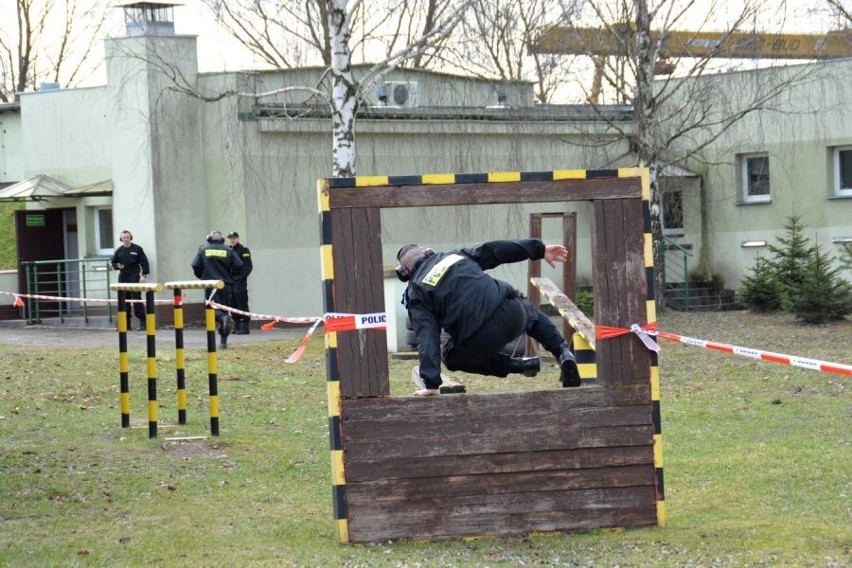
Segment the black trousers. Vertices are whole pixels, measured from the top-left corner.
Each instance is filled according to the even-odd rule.
[[[215,294],[213,297],[213,301],[225,307],[235,307],[234,302],[233,285],[225,284],[223,288],[215,290]],[[221,310],[216,310],[216,321],[220,323],[228,312]],[[205,289],[205,299],[208,300],[213,293],[213,289]]]
[[[525,298],[512,298],[504,301],[501,305],[470,338],[459,344],[451,336],[442,346],[442,359],[447,368],[452,371],[460,371],[492,376],[505,377],[510,373],[511,356],[500,352],[504,345],[525,333],[537,341],[546,349],[557,357],[565,341],[549,317],[536,308]]]
[[[233,286],[233,307],[236,309],[247,312],[249,311],[249,298],[246,282],[242,282]],[[234,314],[234,321],[250,321],[250,317],[238,314]]]
[[[133,302],[126,305],[128,328],[131,323],[131,311],[140,321],[142,326],[145,327],[146,317],[146,312],[144,303],[140,302]],[[130,273],[119,271],[118,283],[128,283],[139,284],[140,272]],[[125,292],[126,300],[142,300],[141,292]]]

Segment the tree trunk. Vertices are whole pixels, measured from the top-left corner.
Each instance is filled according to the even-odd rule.
[[[354,128],[355,114],[357,105],[356,87],[351,68],[351,55],[349,46],[350,26],[349,16],[347,12],[347,0],[328,0],[328,13],[331,38],[331,71],[332,81],[331,106],[333,135],[332,140],[332,177],[351,177],[356,175],[355,158],[356,154]]]

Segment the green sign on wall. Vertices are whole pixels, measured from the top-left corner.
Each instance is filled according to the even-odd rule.
[[[26,223],[27,227],[45,227],[45,216],[40,214],[25,215]]]

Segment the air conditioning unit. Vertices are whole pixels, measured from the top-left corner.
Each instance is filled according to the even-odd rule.
[[[401,108],[412,108],[418,106],[418,97],[419,91],[417,82],[395,82],[386,82],[376,87],[376,94],[379,106],[383,106]]]

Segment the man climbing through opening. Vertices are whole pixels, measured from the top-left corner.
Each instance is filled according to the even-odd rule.
[[[425,387],[414,392],[418,396],[438,395],[441,382],[441,361],[450,370],[502,377],[514,372],[532,376],[540,370],[539,357],[513,358],[500,351],[506,344],[525,332],[556,357],[560,367],[560,378],[563,387],[575,387],[581,385],[575,358],[566,341],[547,316],[534,306],[508,283],[493,278],[484,271],[506,263],[543,259],[551,265],[568,260],[568,251],[563,245],[546,245],[538,239],[490,241],[477,246],[443,253],[436,252],[416,244],[405,245],[397,252],[397,276],[408,285],[402,297],[414,327],[420,362],[419,371]],[[450,336],[441,346],[441,329]]]

